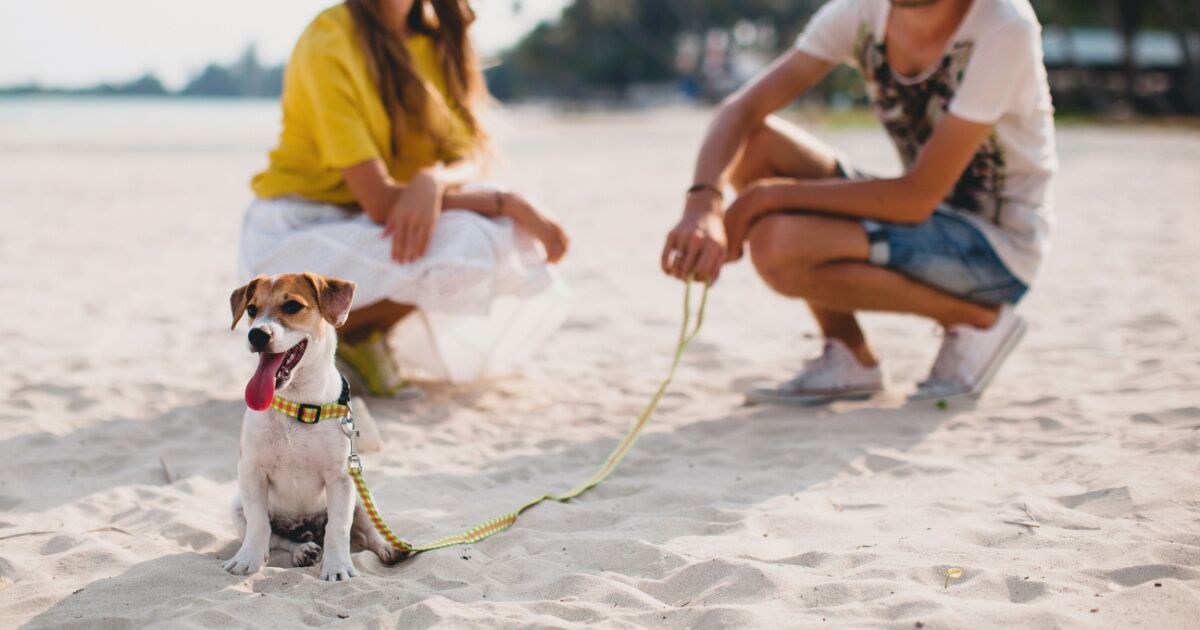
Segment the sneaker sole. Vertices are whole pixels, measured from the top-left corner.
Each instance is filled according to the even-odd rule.
[[[988,366],[975,385],[969,390],[970,397],[979,398],[994,378],[1005,361],[1021,340],[1028,329],[1026,321],[1022,318],[1018,318],[1013,329],[1000,345]]]
[[[911,402],[917,402],[931,400],[948,400],[971,394],[971,390],[967,389],[962,389],[958,391],[946,392],[930,391],[918,389],[907,396],[907,400]]]
[[[1022,338],[1027,330],[1028,326],[1024,319],[1018,319],[1012,330],[999,346],[981,377],[973,387],[950,392],[926,391],[919,389],[910,394],[907,398],[910,402],[917,402],[931,400],[947,400],[967,396],[974,398],[979,398],[990,384],[1007,358]]]
[[[871,389],[867,390],[849,390],[817,394],[788,394],[776,393],[769,390],[750,391],[745,394],[745,401],[746,405],[769,404],[795,406],[817,406],[831,402],[847,400],[852,401],[858,401],[867,400],[884,391],[883,389]]]

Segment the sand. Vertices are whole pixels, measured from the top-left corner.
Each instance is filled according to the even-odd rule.
[[[227,320],[240,213],[249,199],[245,180],[263,163],[278,117],[271,104],[0,102],[0,334],[5,354],[0,379],[0,627],[67,628],[218,627],[578,627],[597,623],[617,627],[1199,627],[1200,602],[1200,258],[1200,133],[1180,129],[1068,127],[1061,130],[1060,209],[1055,251],[1023,309],[1033,329],[983,400],[910,404],[903,397],[926,371],[939,342],[930,322],[876,314],[864,320],[893,380],[891,393],[874,401],[810,409],[743,407],[739,391],[788,376],[820,344],[803,305],[776,297],[742,264],[729,268],[712,295],[709,320],[648,432],[612,479],[574,503],[537,507],[510,530],[481,544],[433,552],[389,568],[367,552],[354,555],[365,577],[331,585],[277,557],[260,575],[236,579],[220,569],[239,544],[228,515],[249,357]],[[598,465],[664,374],[678,323],[682,287],[655,270],[662,236],[676,217],[707,113],[685,110],[570,116],[521,109],[502,116],[506,179],[558,211],[575,240],[561,271],[575,293],[572,318],[523,374],[478,386],[431,386],[420,403],[370,403],[388,447],[366,459],[368,478],[391,525],[411,539],[427,540],[503,512],[542,490],[564,490]],[[897,161],[878,129],[817,127],[813,130],[865,166],[894,171]],[[951,566],[963,572],[945,588]]]

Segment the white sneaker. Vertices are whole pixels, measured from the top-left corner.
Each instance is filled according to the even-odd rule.
[[[942,344],[929,375],[909,398],[915,400],[952,397],[967,394],[978,397],[989,384],[1001,365],[1026,332],[1027,324],[1010,305],[1003,305],[993,326],[986,330],[966,325],[960,325],[947,328]]]
[[[864,399],[884,390],[883,374],[879,365],[869,367],[863,366],[843,342],[835,339],[828,339],[825,344],[822,354],[806,362],[804,368],[794,377],[776,388],[755,388],[746,393],[746,404],[770,403],[781,404],[814,405],[841,399]]]

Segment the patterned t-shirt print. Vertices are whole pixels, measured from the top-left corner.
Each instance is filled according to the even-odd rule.
[[[959,41],[954,43],[936,68],[929,75],[910,82],[901,81],[888,63],[885,42],[877,42],[870,25],[863,21],[860,25],[854,51],[854,57],[865,80],[867,90],[879,117],[900,154],[906,170],[911,169],[921,150],[948,109],[961,82],[974,48],[972,41]],[[1005,180],[1005,154],[994,130],[977,152],[945,200],[946,204],[955,209],[975,213],[995,223],[1000,223]]]

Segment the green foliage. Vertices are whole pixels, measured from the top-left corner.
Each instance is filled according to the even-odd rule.
[[[546,94],[572,93],[586,86],[619,93],[632,83],[669,80],[673,77],[673,33],[679,28],[674,15],[663,10],[663,2],[652,3],[633,0],[577,0],[564,11],[560,22],[552,25],[544,22],[526,36],[505,60],[509,74],[501,75],[507,85],[496,86],[498,77],[493,73],[492,84],[497,93]]]
[[[95,86],[79,89],[48,88],[37,84],[30,84],[0,88],[0,95],[24,96],[29,95],[91,95],[114,96],[162,96],[170,94],[155,75],[147,74],[140,78],[124,83],[102,83]]]
[[[742,21],[772,26],[778,35],[770,54],[782,52],[825,0],[575,0],[565,9],[559,22],[541,24],[504,55],[502,64],[488,72],[489,85],[500,99],[535,96],[578,98],[601,96],[621,97],[633,83],[687,81],[703,83],[698,62],[695,68],[677,68],[675,54],[681,36],[701,37],[713,29],[730,29]],[[1165,8],[1174,7],[1189,16],[1188,0],[1031,0],[1043,24],[1109,27],[1128,34],[1141,29],[1171,29]],[[818,95],[845,95],[861,98],[861,89],[855,85],[852,74],[838,71],[815,90]],[[700,90],[711,97],[712,90]]]
[[[167,91],[158,78],[151,74],[147,74],[140,78],[126,83],[113,85],[108,83],[102,84],[94,89],[94,93],[101,94],[112,94],[135,95],[150,96],[167,95]]]
[[[741,21],[768,22],[784,35],[795,34],[801,23],[820,4],[820,0],[576,0],[564,10],[559,22],[539,25],[505,56],[503,69],[489,71],[489,85],[501,98],[517,95],[604,95],[621,96],[631,84],[670,81],[694,74],[694,69],[676,68],[675,53],[679,36],[685,33],[701,35],[715,28],[729,28]]]
[[[1121,13],[1134,9],[1139,13],[1140,25],[1144,28],[1161,29],[1169,28],[1170,24],[1159,1],[1133,0],[1107,0],[1099,2],[1095,0],[1032,0],[1032,4],[1042,23],[1052,23],[1075,26],[1110,27],[1121,19]],[[1177,5],[1185,4],[1184,0],[1167,0]]]
[[[258,61],[255,48],[251,45],[238,61],[227,66],[211,64],[189,82],[179,95],[213,97],[276,97],[282,92],[283,66],[262,66]],[[0,95],[42,95],[163,96],[172,95],[152,73],[125,83],[104,83],[90,87],[78,89],[50,88],[35,84],[0,88]]]

